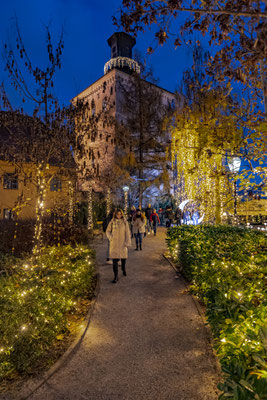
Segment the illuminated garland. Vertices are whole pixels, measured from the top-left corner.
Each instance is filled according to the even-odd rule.
[[[33,254],[38,254],[40,250],[41,245],[42,225],[42,220],[44,213],[44,207],[46,194],[45,175],[45,170],[46,169],[50,169],[48,164],[44,169],[44,167],[43,163],[40,163],[37,168],[37,192],[36,215],[36,220],[34,236],[33,242],[34,244],[33,250]]]
[[[127,216],[128,204],[128,191],[124,191],[124,215]]]
[[[183,121],[179,126],[179,119],[177,126],[172,129],[172,142],[171,151],[173,168],[177,169],[177,181],[183,191],[180,195],[181,198],[187,198],[199,205],[200,213],[205,215],[205,221],[220,223],[222,219],[224,209],[227,202],[227,178],[223,171],[223,155],[217,153],[215,148],[213,149],[208,143],[207,152],[203,146],[203,138],[196,127],[198,126],[193,117],[187,122]]]
[[[106,205],[106,211],[107,217],[110,213],[111,211],[111,192],[109,187],[107,190]]]
[[[140,68],[139,64],[135,60],[125,57],[118,57],[110,59],[105,65],[104,68],[104,74],[106,74],[111,70],[114,68],[122,68],[127,67],[132,70],[139,74],[140,74]]]
[[[89,231],[92,231],[93,229],[93,212],[92,191],[92,187],[90,186],[87,193],[88,197],[88,217],[87,226]]]
[[[73,197],[74,193],[73,183],[70,181],[68,182],[69,200],[69,221],[70,225],[73,225],[73,218],[74,214],[73,207],[74,201]]]

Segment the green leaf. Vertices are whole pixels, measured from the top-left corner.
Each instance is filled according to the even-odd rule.
[[[253,392],[253,389],[251,385],[245,380],[241,379],[239,382],[241,385],[251,392]]]

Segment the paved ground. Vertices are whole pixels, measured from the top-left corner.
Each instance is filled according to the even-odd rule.
[[[112,265],[105,265],[105,252],[106,242],[98,246],[97,258],[99,263],[100,281],[100,291],[89,327],[79,347],[70,360],[31,396],[30,400],[200,400],[214,400],[218,398],[216,387],[218,379],[214,362],[205,335],[205,329],[190,295],[183,293],[185,288],[182,281],[176,278],[174,271],[162,256],[165,249],[165,229],[161,228],[157,236],[149,236],[144,239],[143,251],[135,251],[134,242],[126,266],[128,276],[124,278],[120,272],[118,284],[112,284]]]

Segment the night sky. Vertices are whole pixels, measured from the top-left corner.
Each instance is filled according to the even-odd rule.
[[[0,43],[1,53],[5,42],[14,38],[14,16],[17,15],[22,37],[34,65],[45,66],[45,26],[49,24],[54,40],[59,37],[62,27],[64,27],[64,42],[65,46],[63,51],[62,68],[58,73],[55,82],[55,91],[60,103],[68,103],[70,99],[87,87],[103,75],[104,63],[110,59],[110,49],[106,41],[116,30],[112,23],[112,15],[116,14],[122,0],[103,0],[99,1],[85,0],[1,0],[0,29]],[[184,46],[175,50],[171,42],[162,47],[158,47],[154,54],[147,56],[148,64],[153,66],[154,74],[159,80],[159,85],[170,91],[174,91],[179,86],[183,71],[191,66],[191,53],[190,48]],[[7,74],[3,71],[4,67],[3,60],[1,56],[0,82],[4,81],[6,89],[14,107],[20,106],[19,97],[9,87],[9,80]],[[153,32],[148,30],[143,34],[138,34],[136,47],[144,56],[147,49],[153,41]],[[31,110],[27,103],[24,110]]]

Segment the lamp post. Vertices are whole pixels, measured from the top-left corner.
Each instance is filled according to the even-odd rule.
[[[240,168],[241,162],[241,161],[240,157],[230,157],[232,158],[228,159],[228,165],[231,172],[234,175],[238,173]],[[236,177],[234,177],[234,223],[236,226],[237,222],[237,192]]]
[[[124,215],[127,216],[128,201],[128,197],[129,187],[125,185],[124,187],[123,185],[124,197]]]

